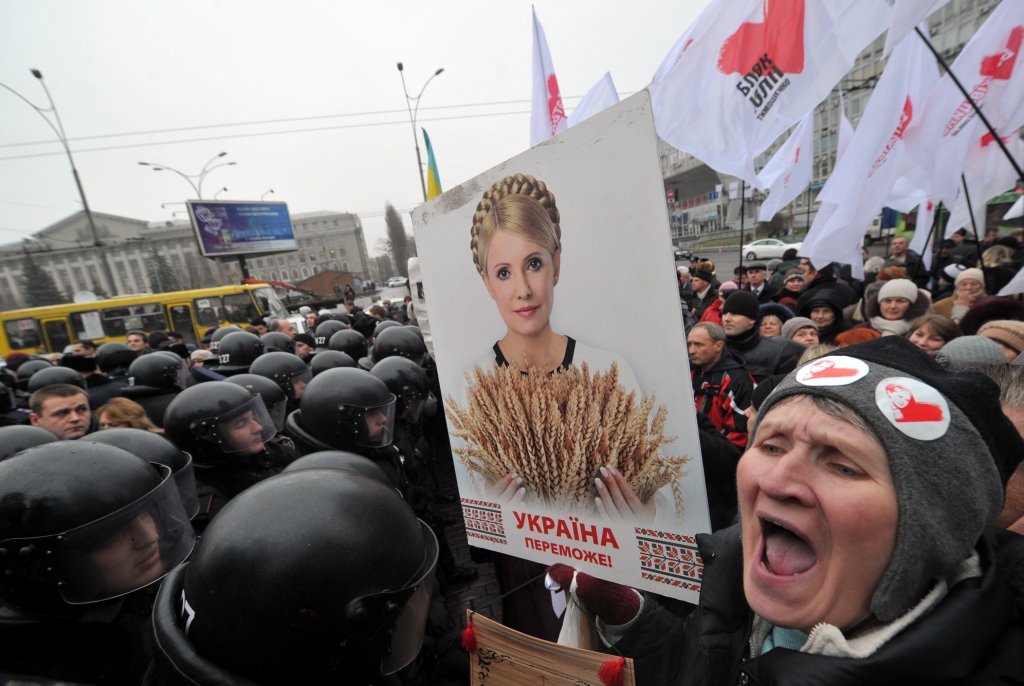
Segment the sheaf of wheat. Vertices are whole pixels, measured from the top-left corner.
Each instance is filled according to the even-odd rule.
[[[511,472],[520,476],[530,497],[551,507],[583,513],[594,509],[595,481],[601,467],[609,465],[617,468],[643,503],[665,485],[672,484],[677,515],[683,515],[683,496],[676,482],[690,457],[661,455],[661,447],[676,440],[663,434],[668,412],[664,404],[655,408],[655,395],[630,393],[618,382],[618,368],[614,363],[608,372],[590,374],[587,363],[551,374],[532,366],[524,373],[514,367],[495,365],[489,372],[477,367],[467,378],[467,406],[462,408],[448,395],[445,410],[454,434],[466,444],[453,450],[471,474],[478,474],[492,485]]]

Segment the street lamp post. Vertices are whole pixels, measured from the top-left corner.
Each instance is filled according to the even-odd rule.
[[[189,175],[163,164],[152,163],[140,161],[138,165],[150,167],[155,171],[161,171],[165,170],[173,172],[185,179],[195,191],[197,199],[202,199],[202,185],[205,178],[212,171],[220,167],[236,165],[238,163],[233,161],[215,165],[211,167],[212,163],[228,154],[225,152],[221,152],[206,163],[199,174]]]
[[[420,150],[418,143],[418,135],[416,131],[416,119],[418,112],[419,103],[425,89],[432,79],[444,72],[444,68],[437,69],[434,74],[430,76],[421,89],[418,95],[411,97],[408,92],[404,78],[404,68],[402,62],[397,62],[397,68],[400,73],[414,136],[414,140],[417,159],[417,165],[424,201],[427,201],[427,191]]]
[[[34,109],[47,123],[55,133],[66,151],[83,207],[94,241],[94,248],[100,248],[104,245],[99,239],[98,232],[80,180],[60,117],[40,70],[32,68],[31,73],[40,83],[47,97],[50,107],[46,109],[39,107],[23,96],[4,84],[0,85],[21,99]],[[97,257],[102,267],[113,295],[119,295],[118,289],[109,265],[101,251],[97,250]],[[46,116],[45,112],[52,112],[57,126]]]

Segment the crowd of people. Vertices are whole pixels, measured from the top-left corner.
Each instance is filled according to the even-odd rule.
[[[451,472],[451,457],[434,366],[409,304],[379,303],[362,311],[349,301],[346,313],[308,312],[303,334],[287,318],[210,328],[197,346],[188,346],[178,333],[128,331],[125,343],[80,341],[51,357],[10,354],[0,374],[0,567],[0,673],[35,683],[128,684],[468,684],[469,663],[459,639],[461,628],[443,597],[445,591],[478,578],[475,567],[455,564],[444,530],[456,522],[441,506],[458,501],[439,487],[438,474]]]

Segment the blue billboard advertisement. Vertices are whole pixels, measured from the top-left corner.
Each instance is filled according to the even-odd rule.
[[[246,254],[296,250],[297,246],[286,203],[282,202],[208,201],[192,200],[187,203],[190,216],[201,254],[206,257],[235,256]]]

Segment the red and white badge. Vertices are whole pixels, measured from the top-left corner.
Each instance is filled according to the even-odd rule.
[[[946,399],[934,388],[918,380],[906,377],[889,377],[881,381],[876,387],[875,398],[877,407],[895,427],[906,435],[917,440],[929,441],[939,439],[947,432],[950,422],[950,411]]]
[[[868,374],[869,368],[867,364],[860,359],[837,355],[820,358],[804,365],[796,374],[795,378],[799,383],[809,386],[839,386],[851,384],[859,380]]]

